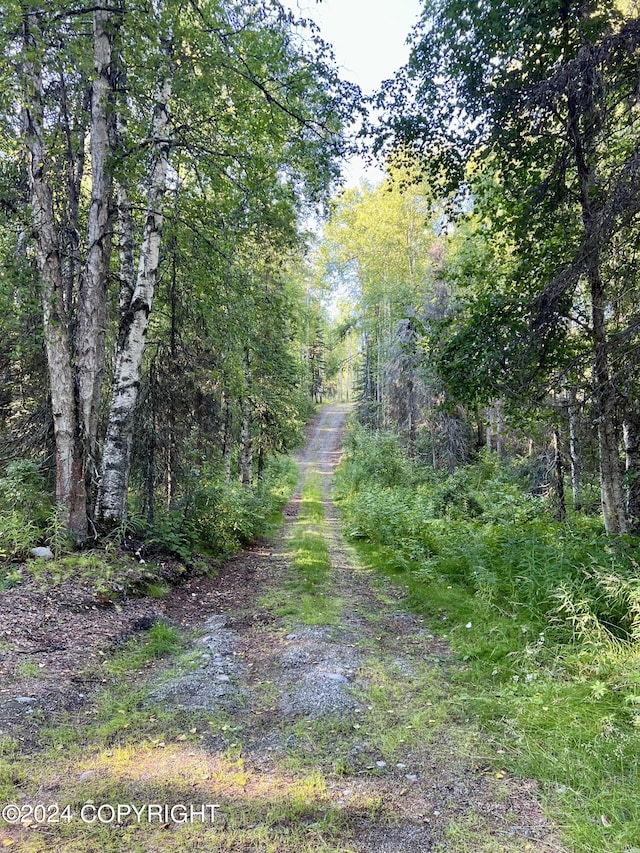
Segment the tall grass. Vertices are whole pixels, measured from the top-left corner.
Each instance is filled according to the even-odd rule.
[[[368,435],[356,426],[349,436],[346,456],[337,474],[336,495],[342,509],[345,527],[366,562],[405,587],[407,605],[431,618],[432,628],[446,636],[463,665],[451,699],[462,715],[472,714],[485,727],[489,748],[487,758],[541,781],[548,806],[565,831],[568,843],[577,851],[627,851],[640,847],[640,642],[640,568],[637,561],[639,541],[633,537],[607,538],[598,519],[575,514],[567,524],[556,523],[544,499],[529,495],[515,465],[501,465],[491,453],[449,476],[413,466],[392,436]]]

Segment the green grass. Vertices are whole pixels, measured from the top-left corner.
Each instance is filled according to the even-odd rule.
[[[357,447],[339,472],[338,488],[345,522],[362,563],[405,590],[405,605],[426,618],[433,632],[446,639],[463,669],[451,668],[451,712],[481,725],[486,743],[486,762],[496,768],[539,780],[548,811],[562,829],[568,846],[577,853],[625,853],[640,846],[640,640],[638,633],[637,539],[608,540],[593,519],[577,517],[565,528],[548,519],[543,506],[533,506],[506,471],[482,471],[482,465],[457,474],[449,483],[423,481],[408,488],[406,471],[400,464],[377,475],[374,462],[359,459]],[[458,517],[454,508],[442,505],[441,496],[472,495],[482,507],[476,518]],[[396,482],[386,485],[375,478],[387,475],[393,469]],[[374,453],[375,443],[364,443],[364,454]],[[456,839],[457,849],[468,849]]]
[[[331,591],[332,574],[331,564],[326,537],[320,478],[319,474],[313,474],[308,477],[303,489],[298,517],[286,545],[286,550],[291,568],[283,587],[262,597],[260,602],[272,609],[289,624],[329,625],[337,622],[342,603]]]
[[[184,640],[176,629],[164,622],[159,621],[152,625],[142,641],[137,639],[129,643],[113,658],[105,663],[105,669],[112,677],[121,677],[126,674],[138,672],[149,662],[165,656],[174,655],[184,647]]]

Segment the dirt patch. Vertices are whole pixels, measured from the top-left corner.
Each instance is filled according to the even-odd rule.
[[[117,602],[100,600],[91,584],[79,582],[77,578],[50,584],[46,579],[26,578],[20,585],[0,593],[0,732],[17,736],[21,739],[33,736],[41,724],[56,711],[77,708],[87,701],[88,695],[100,680],[100,664],[108,650],[139,632],[148,629],[162,614],[161,604],[151,599],[128,599]]]

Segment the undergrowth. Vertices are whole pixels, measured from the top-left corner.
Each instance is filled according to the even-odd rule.
[[[0,478],[0,561],[10,559],[25,553],[36,545],[46,529],[52,514],[52,503],[46,492],[44,479],[37,464],[25,459],[10,462]],[[10,582],[4,583],[0,573],[0,590],[3,585],[10,586]]]
[[[229,483],[214,473],[201,472],[187,494],[171,509],[158,510],[152,525],[142,518],[133,506],[126,522],[95,543],[95,549],[69,553],[69,542],[60,542],[53,519],[53,510],[44,490],[44,482],[35,464],[24,460],[8,466],[6,475],[0,479],[0,591],[20,583],[28,575],[46,584],[56,583],[74,578],[93,587],[101,601],[114,600],[129,594],[161,598],[184,571],[173,565],[166,567],[162,557],[170,555],[197,570],[200,565],[210,572],[212,565],[259,537],[271,535],[281,523],[281,510],[288,500],[297,480],[297,466],[288,457],[273,457],[267,463],[264,475],[252,491],[235,482]],[[26,557],[33,546],[45,542],[50,545],[56,560],[30,560],[27,569],[17,561]]]
[[[488,738],[488,755],[508,755],[512,771],[538,779],[543,784],[549,810],[560,824],[574,850],[629,852],[640,845],[640,771],[635,757],[640,751],[640,573],[636,558],[638,539],[606,537],[598,520],[574,513],[567,525],[554,521],[544,500],[528,494],[515,465],[503,465],[491,454],[449,476],[411,465],[392,435],[373,435],[353,427],[347,440],[347,453],[338,472],[336,490],[346,530],[365,562],[405,587],[407,605],[430,619],[431,625],[445,637],[465,665],[456,685],[460,713],[481,720]]]
[[[129,509],[127,520],[108,535],[106,543],[120,544],[130,538],[144,540],[147,548],[166,551],[186,561],[196,552],[212,556],[228,555],[255,538],[270,534],[280,523],[280,508],[285,505],[297,481],[297,467],[291,458],[283,456],[269,458],[262,476],[253,490],[245,488],[237,481],[227,482],[220,472],[203,467],[194,473],[183,492],[169,508],[158,505],[151,522],[133,502]],[[37,463],[24,459],[11,462],[0,479],[0,562],[25,557],[36,544],[47,543],[58,557],[71,547],[59,528],[51,498]],[[0,589],[4,585],[0,570]]]
[[[282,456],[269,458],[263,475],[254,489],[247,489],[236,481],[227,482],[218,472],[204,468],[196,474],[180,499],[170,508],[157,511],[153,522],[150,526],[133,511],[125,534],[143,535],[148,546],[167,551],[186,561],[195,552],[211,556],[227,556],[257,538],[272,533],[280,523],[280,510],[286,504],[297,480],[297,467],[291,458]]]

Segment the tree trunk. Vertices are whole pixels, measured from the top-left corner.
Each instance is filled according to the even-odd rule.
[[[593,334],[594,340],[594,386],[598,418],[598,430],[600,465],[602,508],[606,532],[612,534],[624,534],[627,530],[624,499],[621,478],[618,435],[615,422],[616,396],[610,377],[605,318],[605,304],[604,291],[598,262],[599,258],[598,253],[594,251],[589,270],[591,290]]]
[[[578,417],[579,411],[577,403],[576,390],[577,389],[573,388],[569,391],[567,408],[569,431],[569,445],[571,476],[572,493],[574,510],[578,511],[582,509],[582,488],[581,471],[582,467],[581,462],[578,438]]]
[[[487,407],[486,412],[485,445],[490,452],[494,449],[493,445],[492,428],[493,412],[492,407]]]
[[[153,139],[154,157],[148,180],[146,212],[135,287],[129,304],[122,318],[116,355],[112,398],[103,452],[102,469],[98,497],[98,518],[108,523],[117,524],[125,520],[127,494],[130,471],[135,409],[139,392],[143,354],[157,276],[163,221],[163,206],[166,189],[170,147],[168,105],[171,94],[171,80],[169,76],[163,82],[154,111],[153,126]]]
[[[80,117],[70,115],[68,97],[68,82],[62,70],[59,77],[60,93],[61,127],[64,133],[67,181],[67,210],[62,236],[64,241],[62,251],[65,310],[71,315],[76,289],[81,273],[80,202],[84,175],[85,157],[86,116],[89,112],[89,93],[86,97],[86,108]]]
[[[561,450],[560,433],[558,424],[556,423],[553,430],[553,442],[556,498],[556,518],[563,523],[566,519],[566,503],[564,485],[564,468]]]
[[[86,266],[81,280],[78,301],[78,322],[76,334],[76,359],[79,417],[84,447],[88,481],[96,479],[96,459],[97,429],[104,372],[106,326],[107,322],[107,289],[111,249],[111,188],[110,161],[115,143],[113,127],[112,44],[114,15],[108,0],[93,14],[94,48],[94,76],[91,99],[91,200],[88,215],[88,240]]]
[[[242,485],[248,489],[252,489],[253,477],[253,444],[251,428],[252,412],[252,405],[250,397],[251,373],[251,354],[246,348],[244,353],[245,365],[245,396],[241,403],[241,445],[240,474]]]
[[[223,468],[226,482],[231,483],[232,455],[233,448],[232,411],[228,395],[225,393],[224,402],[224,425],[223,448]]]
[[[416,388],[418,379],[417,374],[417,333],[414,320],[411,316],[408,320],[405,360],[407,380],[406,384],[407,412],[407,451],[410,458],[414,458],[417,435],[418,411]]]
[[[625,453],[627,488],[627,513],[630,531],[635,535],[640,535],[640,406],[636,400],[633,409],[625,413],[623,430]]]
[[[253,474],[253,448],[251,430],[251,419],[252,407],[248,394],[242,403],[241,442],[241,462],[240,469],[242,485],[249,490],[252,486]]]
[[[610,534],[624,534],[627,529],[624,499],[621,478],[618,433],[615,420],[617,397],[610,375],[606,317],[607,302],[601,268],[600,245],[598,232],[597,183],[595,169],[596,155],[593,135],[599,119],[592,98],[593,80],[585,78],[581,99],[584,105],[580,105],[574,92],[567,95],[568,119],[568,134],[573,150],[580,193],[581,212],[586,244],[590,247],[586,270],[590,291],[594,363],[593,383],[597,415],[599,450],[602,512],[606,531]],[[565,41],[568,29],[565,23]]]
[[[37,264],[41,282],[45,345],[49,375],[56,454],[56,500],[59,519],[79,545],[86,541],[88,527],[82,446],[79,438],[68,314],[65,309],[65,292],[61,259],[59,251],[60,241],[56,222],[52,191],[46,175],[47,154],[44,141],[44,117],[41,69],[36,66],[34,59],[36,45],[33,33],[38,31],[37,15],[26,15],[23,27],[25,98],[22,114],[23,130],[28,155],[27,166],[31,197],[32,219],[36,242]]]
[[[261,427],[260,432],[260,436],[258,446],[257,473],[258,481],[263,481],[264,473],[266,466],[267,456],[265,443],[266,441],[266,431]]]

